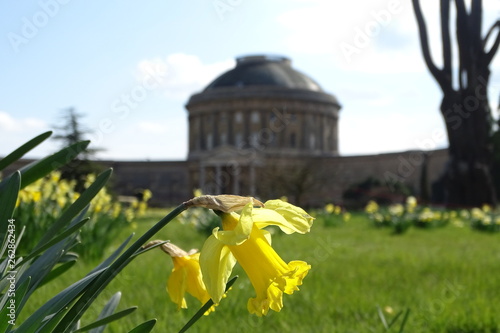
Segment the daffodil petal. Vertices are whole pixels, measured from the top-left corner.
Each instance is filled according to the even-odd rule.
[[[314,218],[309,215],[301,208],[280,200],[270,200],[265,203],[265,208],[263,209],[255,208],[252,213],[254,221],[260,229],[268,225],[276,225],[284,232],[288,234],[295,232],[303,234],[309,232],[313,222]],[[281,219],[277,218],[275,214],[268,212],[271,211],[283,217]]]
[[[270,244],[268,245],[272,245],[272,240],[271,233],[269,231],[265,230],[261,230],[262,233],[264,237],[267,241]]]
[[[285,217],[279,212],[269,209],[263,208],[261,209],[254,209],[252,213],[254,222],[259,229],[265,228],[267,226],[271,225],[278,226],[284,233],[289,234],[295,233],[295,232],[303,234],[309,231],[312,224],[312,219],[310,222],[305,218],[299,218],[297,217],[289,220]]]
[[[222,222],[223,226],[234,226],[234,229],[221,231],[217,228],[213,229],[213,234],[215,238],[227,245],[239,245],[248,239],[250,236],[253,224],[252,212],[253,208],[252,204],[247,204],[244,208],[241,213],[241,215],[236,213],[230,213],[224,214],[222,218]]]
[[[189,256],[189,260],[187,260],[185,265],[187,274],[186,281],[187,284],[186,289],[187,292],[196,298],[204,305],[209,299],[209,297],[203,283],[199,263],[199,252]]]
[[[176,303],[179,309],[183,308],[187,308],[186,300],[185,300],[184,296],[186,289],[185,276],[186,272],[182,269],[174,268],[167,282],[167,291],[172,301],[172,302]]]
[[[200,266],[204,282],[208,292],[214,303],[218,304],[225,292],[225,287],[233,268],[236,263],[236,260],[226,245],[220,241],[212,234],[205,242],[201,251],[200,258]]]

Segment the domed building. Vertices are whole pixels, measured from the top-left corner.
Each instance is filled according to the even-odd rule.
[[[187,161],[98,161],[104,166],[114,168],[114,192],[126,197],[136,194],[139,189],[149,188],[153,193],[152,204],[158,206],[176,205],[192,197],[194,189],[200,188],[206,194],[234,194],[255,196],[264,200],[287,196],[291,202],[299,205],[319,207],[327,203],[346,205],[363,203],[366,198],[381,198],[389,202],[401,202],[404,198],[397,190],[402,184],[417,194],[430,191],[430,185],[437,181],[449,156],[446,149],[423,152],[411,151],[359,156],[339,156],[338,141],[338,128],[340,104],[334,96],[324,91],[316,81],[292,67],[290,59],[283,57],[258,55],[238,58],[235,67],[215,79],[202,91],[191,96],[186,106],[189,124],[189,148]],[[21,160],[4,174],[16,170],[32,161]],[[370,190],[364,185],[376,182],[380,185]],[[360,132],[360,140],[370,140]]]
[[[262,170],[270,171],[270,165],[285,164],[289,167],[295,163],[313,158],[338,156],[338,121],[340,105],[334,96],[325,92],[314,80],[293,68],[290,59],[283,57],[259,55],[237,58],[236,67],[214,79],[202,92],[192,95],[186,106],[189,114],[189,144],[188,161],[192,186],[203,189],[207,193],[230,193],[250,195],[256,195],[257,185],[257,178],[263,179]]]

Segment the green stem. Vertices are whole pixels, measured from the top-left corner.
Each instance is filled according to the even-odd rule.
[[[74,325],[88,308],[97,296],[122,269],[129,263],[132,256],[153,236],[178,215],[187,209],[186,205],[183,203],[173,210],[150,229],[147,231],[135,242],[100,275],[94,281],[83,294],[82,296],[67,313],[53,332],[69,332]]]

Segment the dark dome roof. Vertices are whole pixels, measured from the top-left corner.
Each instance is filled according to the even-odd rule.
[[[246,56],[237,58],[237,63],[235,68],[221,75],[208,85],[205,91],[209,91],[218,88],[238,87],[259,86],[270,86],[321,92],[323,91],[319,85],[314,80],[292,68],[290,59],[285,57],[269,56]]]

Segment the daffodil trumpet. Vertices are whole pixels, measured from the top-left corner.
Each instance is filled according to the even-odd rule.
[[[193,249],[187,252],[172,243],[164,243],[160,245],[161,249],[171,257],[174,265],[170,276],[168,279],[166,288],[171,300],[177,305],[178,311],[182,308],[187,308],[187,303],[185,297],[186,292],[199,300],[203,306],[211,299],[203,282],[199,262],[199,257],[200,253]],[[147,248],[155,245],[163,241],[152,241],[143,247]],[[211,306],[204,314],[208,314],[215,309]]]

